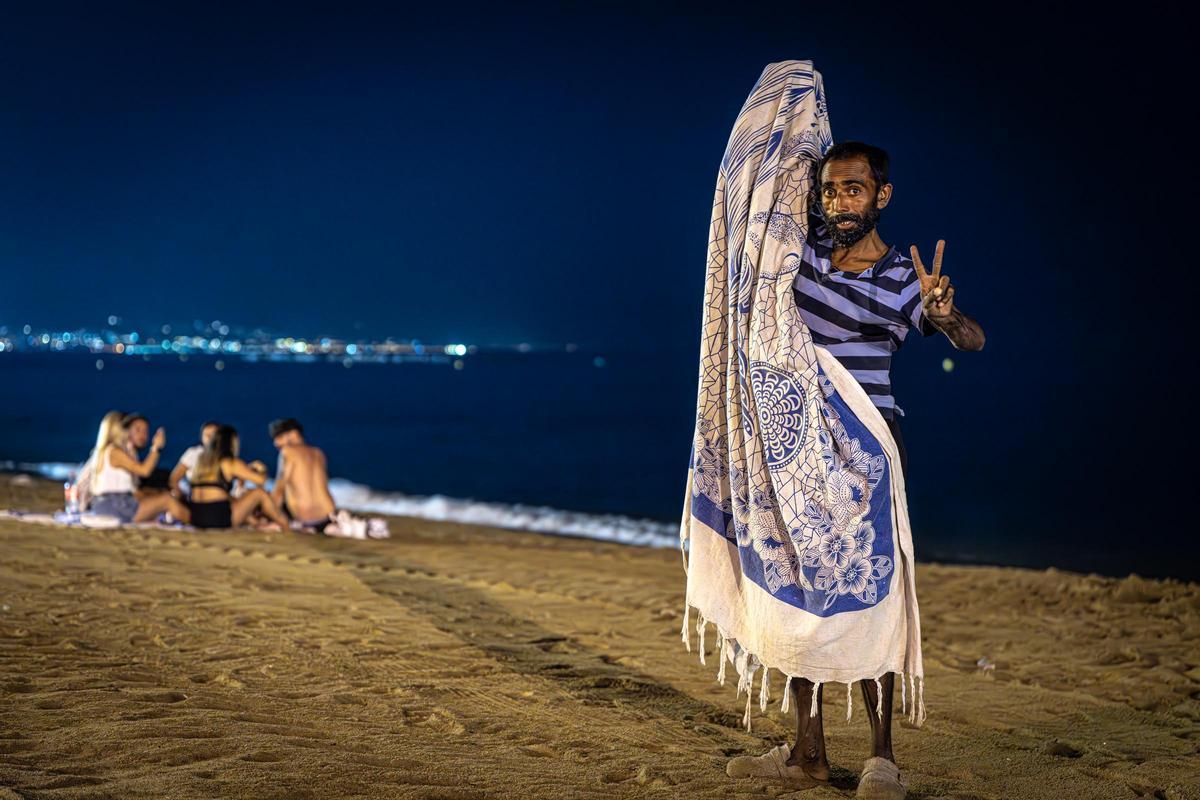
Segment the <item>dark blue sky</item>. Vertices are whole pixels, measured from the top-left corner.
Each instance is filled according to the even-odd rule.
[[[880,225],[884,240],[904,247],[948,239],[945,265],[961,307],[981,321],[990,338],[984,354],[963,354],[952,377],[937,366],[953,350],[943,341],[911,342],[896,364],[897,394],[909,413],[910,449],[932,475],[944,448],[958,453],[952,469],[970,469],[971,458],[1016,475],[1004,489],[1019,508],[1022,490],[1062,496],[1061,519],[1131,513],[1130,524],[1105,536],[1155,536],[1175,547],[1185,542],[1169,500],[1187,479],[1191,437],[1167,416],[1188,330],[1187,283],[1164,277],[1187,264],[1173,246],[1190,224],[1178,110],[1190,97],[1176,25],[1145,3],[1109,17],[1058,7],[831,4],[669,5],[441,5],[417,14],[384,7],[333,3],[319,6],[268,4],[8,8],[0,35],[0,324],[97,327],[112,313],[139,327],[213,318],[309,335],[390,335],[477,342],[576,341],[604,348],[639,347],[676,361],[696,359],[706,239],[716,169],[736,112],[766,62],[811,57],[824,75],[834,138],[872,141],[891,151],[895,196]],[[984,429],[1012,431],[1004,449],[975,453],[963,442]],[[955,513],[968,513],[969,498],[946,498]],[[1130,479],[1150,493],[1137,502]]]
[[[1156,109],[1141,96],[1164,79],[1146,64],[1129,20],[972,13],[971,19],[904,3],[876,13],[867,6],[780,6],[726,12],[579,6],[483,10],[457,4],[424,16],[352,6],[207,5],[190,10],[148,4],[101,11],[57,8],[36,19],[10,10],[0,37],[0,261],[6,271],[0,321],[96,325],[111,312],[139,326],[211,318],[317,333],[389,334],[437,339],[645,341],[647,334],[692,344],[715,168],[737,110],[765,62],[809,56],[825,74],[835,137],[876,141],[894,155],[895,202],[884,219],[884,237],[904,245],[948,238],[947,266],[964,306],[997,327],[1015,302],[1028,301],[1030,273],[1075,317],[1091,299],[1066,296],[1075,276],[1069,261],[1094,268],[1105,232],[1121,222],[1113,197],[1114,149],[1142,138]]]

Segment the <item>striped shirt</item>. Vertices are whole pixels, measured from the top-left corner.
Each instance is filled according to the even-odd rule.
[[[919,281],[911,259],[904,257],[893,246],[871,267],[859,273],[844,272],[833,267],[830,261],[832,246],[821,218],[815,215],[810,218],[809,234],[803,249],[800,266],[793,284],[793,292],[803,320],[810,329],[814,343],[825,347],[856,379],[886,420],[904,414],[892,395],[890,373],[892,355],[902,344],[910,329],[915,328],[928,337],[938,330],[923,316]]]

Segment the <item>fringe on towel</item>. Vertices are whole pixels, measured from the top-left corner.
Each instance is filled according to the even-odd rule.
[[[769,668],[759,663],[755,657],[743,649],[734,664],[738,672],[737,697],[745,690],[747,694],[746,706],[742,721],[748,731],[752,731],[752,699],[754,672],[761,668],[763,673],[759,690],[759,710],[765,713],[771,697],[769,685]],[[920,728],[927,717],[924,699],[924,678],[912,674],[894,673],[898,676],[901,689],[901,711],[915,727]],[[716,680],[725,686],[728,662],[734,660],[726,651],[727,639],[720,627],[716,625],[717,633],[716,652],[720,661]],[[700,644],[699,656],[701,664],[707,664],[704,646],[705,631],[709,621],[701,616],[697,624]],[[794,676],[786,675],[780,712],[788,713],[791,703],[791,687]],[[689,632],[690,605],[685,603],[684,619],[681,631],[682,640],[691,652]],[[877,718],[883,718],[882,685],[879,677],[860,679],[875,681],[877,694],[876,709]],[[814,681],[809,712],[810,717],[817,716],[819,692],[823,683]],[[858,681],[847,682],[847,699],[846,720],[851,722],[853,710],[852,686]],[[913,698],[911,705],[907,702],[910,691]]]
[[[724,636],[718,627],[718,644],[717,649],[719,656],[719,667],[717,677],[717,682],[724,687],[726,678],[726,669],[728,661],[725,651],[725,647]]]

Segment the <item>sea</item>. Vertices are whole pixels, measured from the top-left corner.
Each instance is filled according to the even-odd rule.
[[[425,362],[257,361],[201,355],[150,358],[68,353],[0,353],[0,469],[36,472],[62,480],[89,454],[101,416],[111,409],[140,412],[168,434],[163,464],[169,466],[198,439],[200,425],[211,418],[239,428],[243,458],[275,464],[276,454],[266,430],[271,419],[294,416],[304,424],[307,438],[326,452],[338,504],[355,510],[484,524],[548,534],[580,536],[652,547],[677,547],[695,405],[696,362],[637,350],[579,351],[483,352],[463,358]],[[1072,478],[1053,463],[1019,458],[1027,443],[987,407],[986,373],[966,374],[942,390],[944,401],[983,404],[985,423],[909,414],[902,424],[910,461],[908,500],[918,560],[1063,569],[1120,576],[1135,572],[1156,577],[1200,578],[1195,562],[1172,557],[1170,548],[1123,546],[1111,514],[1078,502],[1071,508],[1030,488],[1053,486],[1070,492]]]

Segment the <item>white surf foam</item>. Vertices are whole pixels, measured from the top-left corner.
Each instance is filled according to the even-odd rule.
[[[369,487],[339,479],[330,481],[330,488],[339,507],[359,511],[479,525],[559,535],[575,536],[639,546],[660,547],[677,547],[679,539],[678,526],[660,522],[617,515],[600,515],[562,510],[544,506],[495,503],[437,495],[417,496],[388,492],[377,492]]]
[[[329,486],[338,506],[354,511],[487,526],[557,535],[573,536],[647,547],[677,547],[679,543],[678,525],[618,515],[603,515],[569,511],[543,506],[486,502],[440,495],[420,496],[378,491],[364,485],[341,479],[332,479]],[[62,463],[19,463],[0,460],[0,470],[35,473],[57,481],[66,481],[72,478],[79,465]]]

